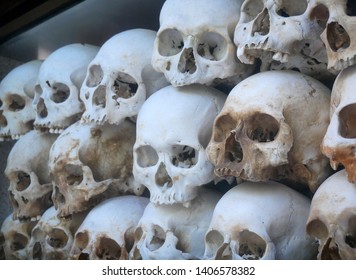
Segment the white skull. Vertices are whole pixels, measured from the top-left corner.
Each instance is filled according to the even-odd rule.
[[[98,123],[102,123],[106,121],[112,124],[118,124],[127,117],[132,118],[136,117],[138,112],[146,98],[159,89],[168,84],[163,74],[155,71],[151,65],[151,59],[156,32],[151,30],[141,29],[134,29],[119,33],[108,40],[100,49],[93,61],[89,64],[86,77],[81,88],[80,95],[85,105],[86,109],[82,117],[85,122],[92,121]]]
[[[356,63],[356,18],[355,20],[356,10],[355,1],[345,0],[311,0],[313,6],[309,18],[316,19],[320,26],[324,28],[321,38],[326,47],[328,62],[328,69],[335,73]]]
[[[0,230],[2,235],[4,239],[3,248],[5,259],[10,260],[25,260],[29,259],[27,248],[31,237],[31,232],[33,228],[36,224],[36,222],[30,221],[21,222],[17,219],[13,219],[14,214],[10,214],[3,222]]]
[[[218,90],[197,84],[177,88],[170,86],[163,88],[149,97],[142,107],[137,119],[137,138],[134,147],[134,154],[133,173],[137,182],[149,188],[151,201],[155,203],[170,204],[177,202],[188,203],[196,196],[197,187],[211,182],[214,178],[213,166],[207,159],[205,149],[210,139],[213,121],[223,106],[226,96]]]
[[[24,134],[33,129],[33,124],[36,114],[32,106],[32,102],[35,94],[35,84],[37,80],[39,71],[42,61],[38,60],[34,60],[23,64],[15,68],[4,77],[0,84],[0,141],[11,139],[17,139]]]
[[[318,247],[315,239],[308,236],[305,229],[310,207],[310,199],[282,184],[270,181],[261,183],[247,182],[242,183],[231,189],[222,197],[216,206],[210,225],[205,237],[206,247],[204,257],[208,259],[262,260],[285,259],[311,259],[316,257]]]
[[[234,29],[239,18],[240,8],[243,0],[217,0],[213,1],[197,0],[192,1],[186,0],[166,0],[162,8],[160,14],[160,27],[157,33],[152,60],[153,67],[158,71],[163,72],[173,86],[179,86],[197,83],[211,85],[219,84],[224,80],[235,80],[234,85],[249,75],[252,71],[252,67],[243,64],[239,62],[236,56],[236,48],[232,40]]]
[[[33,101],[33,105],[36,111],[36,116],[34,124],[35,128],[44,131],[58,134],[71,124],[80,119],[85,107],[79,96],[81,87],[85,77],[88,65],[98,52],[99,48],[91,45],[83,44],[70,44],[56,50],[46,58],[40,67],[37,84],[35,87],[35,97]]]
[[[10,201],[12,205],[15,219],[20,219],[20,221],[31,220],[35,221],[39,220],[44,211],[53,205],[51,198],[53,188],[49,173],[48,165],[49,151],[57,136],[49,134],[44,134],[36,130],[32,130],[27,133],[18,140],[10,151],[7,161],[7,165],[5,170],[5,174],[10,183],[9,190]]]
[[[29,258],[39,260],[61,260],[69,258],[69,253],[73,243],[75,233],[81,224],[85,217],[84,213],[75,214],[69,219],[58,219],[57,212],[54,206],[53,206],[46,210],[46,211],[33,229],[31,234],[31,238],[27,249]]]
[[[71,252],[71,258],[76,259],[105,260],[128,260],[130,251],[134,243],[134,231],[149,201],[149,198],[129,195],[127,196],[115,197],[104,201],[91,210],[75,234],[75,240]]]
[[[319,250],[318,259],[356,259],[356,184],[348,182],[347,175],[345,170],[341,170],[328,178],[324,182],[315,193],[312,199],[310,213],[307,225],[307,230],[308,234],[318,239],[319,243]]]
[[[355,120],[356,114],[356,99],[354,90],[356,86],[356,65],[354,65],[342,70],[335,81],[334,85],[332,89],[330,112],[331,120],[326,133],[322,142],[321,149],[324,154],[330,159],[331,166],[335,171],[340,163],[345,166],[348,175],[349,182],[356,182],[356,174],[355,169],[356,159],[355,155],[356,137],[356,124]]]
[[[135,244],[130,254],[131,259],[171,260],[175,259],[179,260],[198,259],[203,259],[205,245],[204,242],[204,237],[210,223],[214,209],[220,198],[221,194],[208,189],[200,188],[200,194],[191,203],[189,207],[185,207],[179,203],[168,205],[161,205],[150,202],[147,206],[135,232]]]
[[[286,71],[269,71],[256,74],[239,83],[230,93],[222,110],[215,120],[212,137],[207,148],[208,159],[215,165],[215,174],[221,177],[232,176],[250,181],[260,181],[285,179],[294,184],[304,185],[314,191],[330,173],[327,157],[323,156],[320,150],[320,144],[325,134],[329,121],[330,90],[317,80],[297,72],[284,70]]]
[[[94,123],[83,124],[78,121],[63,131],[53,145],[50,151],[49,162],[49,166],[52,177],[54,189],[52,199],[60,217],[66,217],[74,213],[82,212],[91,208],[103,200],[127,192],[138,194],[143,193],[143,188],[135,185],[132,173],[132,151],[135,140],[135,125],[128,121],[124,121],[119,126],[106,124],[99,126]]]
[[[252,64],[257,59],[261,60],[261,70],[265,71],[268,70],[296,69],[300,72],[307,74],[316,78],[323,78],[331,76],[327,69],[327,58],[326,51],[320,36],[323,30],[316,20],[312,20],[308,17],[311,7],[310,0],[247,0],[242,4],[240,18],[235,30],[234,41],[237,47],[237,56],[242,62]]]

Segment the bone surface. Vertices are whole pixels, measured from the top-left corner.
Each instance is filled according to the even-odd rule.
[[[339,171],[325,180],[314,195],[312,199],[310,212],[306,228],[309,235],[315,237],[319,242],[319,248],[318,259],[326,260],[349,259],[356,260],[356,214],[356,184],[348,182],[345,169]]]
[[[0,87],[0,141],[7,140],[16,140],[23,135],[33,129],[33,121],[34,123],[36,113],[32,106],[34,96],[35,86],[38,76],[39,69],[42,63],[40,60],[34,60],[16,67],[11,71],[1,80]]]
[[[150,193],[150,200],[154,203],[166,204],[181,203],[187,203],[196,197],[197,187],[211,182],[214,178],[213,166],[207,159],[205,149],[211,135],[212,126],[214,119],[220,111],[224,103],[226,96],[218,90],[198,84],[178,88],[168,86],[158,91],[149,97],[143,105],[137,119],[136,140],[134,147],[134,154],[133,173],[137,182],[147,187]]]
[[[231,189],[221,198],[215,208],[211,222],[205,237],[205,259],[265,260],[284,259],[290,259],[294,260],[315,258],[317,251],[317,246],[314,238],[308,236],[305,229],[310,207],[310,200],[292,189],[280,183],[270,181],[261,183],[247,182],[242,183]]]
[[[96,260],[125,260],[129,259],[129,252],[133,246],[134,238],[134,231],[149,201],[148,198],[137,196],[130,195],[126,196],[115,197],[104,201],[95,207],[90,211],[77,231],[75,235],[75,240],[71,252],[71,258],[85,260],[85,259]]]
[[[213,134],[206,150],[210,161],[214,164],[216,174],[221,177],[232,176],[250,181],[259,181],[287,179],[292,183],[297,183],[309,187],[310,191],[315,191],[320,184],[331,173],[328,164],[328,159],[320,152],[320,145],[327,129],[329,122],[330,90],[317,80],[298,72],[285,70],[262,72],[249,77],[238,84],[229,94],[223,108],[214,121]]]

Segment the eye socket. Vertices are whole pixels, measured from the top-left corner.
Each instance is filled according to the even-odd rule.
[[[86,80],[86,85],[89,87],[94,87],[98,86],[101,82],[103,78],[103,71],[100,65],[91,65],[88,70],[88,74]]]
[[[262,11],[264,8],[264,4],[262,0],[252,0],[250,1],[246,0],[241,7],[241,11],[246,17],[246,22],[249,22],[256,18]]]
[[[322,4],[318,4],[318,5],[314,7],[309,16],[310,20],[316,20],[316,21],[321,28],[325,29],[329,18],[329,10],[326,6]]]
[[[83,172],[81,167],[76,165],[71,164],[67,164],[64,168],[66,173],[66,181],[69,186],[74,186],[78,185],[82,182],[83,178]]]
[[[172,156],[171,161],[174,166],[182,168],[190,168],[194,166],[198,161],[198,151],[191,147],[186,145],[176,145],[172,146]]]
[[[265,254],[267,245],[265,241],[259,236],[255,233],[247,230],[243,230],[245,231],[241,232],[239,240],[240,242],[238,250],[238,254],[244,259],[251,260],[256,260],[261,259],[264,255]]]
[[[236,128],[236,121],[229,115],[220,115],[215,121],[213,135],[213,140],[216,142],[221,142],[225,140],[230,134],[230,132]]]
[[[213,61],[218,61],[224,58],[226,54],[227,48],[227,43],[224,37],[223,38],[220,34],[213,32],[207,32],[203,34],[203,35],[200,39],[198,46],[197,51],[200,56]]]
[[[154,225],[153,229],[154,233],[151,240],[147,245],[148,249],[149,249],[152,251],[158,250],[161,246],[162,247],[165,242],[166,238],[166,232],[158,225]]]
[[[16,94],[10,94],[7,98],[7,102],[9,105],[9,110],[15,112],[20,111],[25,108],[26,103],[25,99],[22,97]]]
[[[158,51],[160,55],[165,56],[172,56],[177,54],[180,53],[184,46],[184,43],[183,38],[181,34],[178,30],[174,29],[167,29],[163,31],[158,35]]]
[[[350,139],[355,138],[356,138],[356,103],[352,104],[350,104],[341,109],[339,113],[339,133],[341,137]]]
[[[80,232],[76,233],[75,238],[75,247],[79,249],[81,251],[85,249],[87,247],[89,240],[88,232],[84,231],[85,232]]]
[[[318,239],[326,239],[328,236],[328,229],[326,225],[320,220],[318,219],[317,219],[310,221],[306,226],[306,230],[308,234],[317,238]]]
[[[263,113],[256,113],[256,114],[249,117],[246,121],[247,136],[252,140],[254,141],[261,142],[269,142],[274,141],[275,137],[276,137],[279,131],[279,124],[277,120],[271,116]]]
[[[290,0],[282,0],[281,3],[281,4],[277,9],[277,14],[283,17],[287,17],[296,16],[302,15],[306,10],[308,6],[308,4],[307,0],[294,1]]]
[[[117,242],[110,238],[105,237],[101,237],[103,238],[100,238],[99,244],[97,247],[96,254],[99,259],[106,260],[119,260],[121,255],[121,248],[118,244]]]
[[[356,4],[354,0],[347,0],[346,9],[346,14],[349,16],[356,16]]]
[[[138,85],[136,81],[133,77],[128,74],[124,73],[119,73],[114,81],[114,82],[111,87],[111,91],[115,94],[111,97],[116,100],[119,98],[129,99],[135,95],[138,89]]]
[[[152,146],[148,145],[144,145],[146,146],[142,146],[136,149],[137,160],[137,164],[142,168],[145,168],[153,166],[157,164],[158,160],[158,155],[157,153]]]
[[[15,233],[13,237],[13,239],[10,246],[11,250],[16,251],[24,249],[27,246],[28,242],[28,238],[22,234],[18,233]]]
[[[26,189],[30,186],[31,182],[31,178],[29,174],[25,172],[21,171],[18,171],[14,174],[15,176],[16,190],[20,192]]]
[[[61,248],[65,247],[68,241],[68,237],[67,235],[62,229],[54,228],[48,234],[47,242],[51,247],[56,248]]]
[[[51,86],[54,91],[53,94],[51,96],[51,100],[55,102],[56,103],[61,103],[68,99],[68,98],[70,94],[70,90],[68,86],[62,83],[57,83]]]
[[[35,93],[39,94],[40,96],[43,92],[43,90],[40,84],[36,84],[38,85],[35,85]]]
[[[351,216],[349,219],[348,224],[348,228],[347,232],[345,236],[345,243],[350,247],[353,249],[356,249],[356,216]]]

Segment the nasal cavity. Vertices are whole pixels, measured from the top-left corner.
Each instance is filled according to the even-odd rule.
[[[2,110],[1,112],[0,110],[0,127],[6,127],[8,123],[7,124],[7,120],[3,114]]]
[[[48,116],[48,112],[45,104],[43,98],[39,98],[39,100],[36,107],[36,110],[39,117],[44,118]]]
[[[95,91],[93,95],[93,100],[92,100],[94,105],[99,106],[104,108],[106,103],[106,87],[102,85],[100,85]]]
[[[335,52],[336,52],[340,49],[345,49],[349,47],[350,45],[350,37],[349,35],[342,25],[341,25],[337,22],[332,22],[328,24],[327,29],[327,40],[331,49]]]
[[[236,134],[233,132],[232,131],[230,135],[227,139],[225,143],[225,156],[228,161],[233,162],[241,162],[243,159],[243,151],[241,145],[236,139]]]
[[[156,174],[155,177],[156,184],[161,187],[172,187],[173,184],[172,179],[168,174],[166,168],[165,164],[162,162],[161,162],[158,169]]]
[[[267,9],[266,8],[258,15],[253,24],[252,31],[252,36],[255,36],[255,33],[257,33],[260,35],[266,35],[269,33],[270,29],[270,17]]]
[[[180,58],[178,65],[178,70],[182,73],[187,73],[191,74],[195,73],[197,69],[194,55],[193,50],[192,48],[188,48],[184,50]]]

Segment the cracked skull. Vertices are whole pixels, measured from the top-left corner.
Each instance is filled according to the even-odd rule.
[[[330,112],[331,120],[321,145],[322,152],[330,159],[330,164],[335,171],[341,163],[346,169],[349,181],[354,183],[356,180],[356,173],[355,169],[356,159],[355,153],[356,141],[356,100],[354,90],[356,84],[355,80],[356,76],[356,65],[354,65],[342,70],[335,81],[333,88],[332,88]]]
[[[160,15],[160,25],[155,42],[154,51],[152,57],[152,65],[156,70],[164,73],[168,81],[174,86],[179,86],[197,83],[211,85],[215,85],[227,80],[233,80],[235,84],[249,75],[252,71],[252,67],[243,64],[239,62],[236,56],[236,48],[232,40],[234,29],[239,17],[242,0],[219,0],[211,1],[197,0],[193,1],[185,0],[167,0],[163,6]]]
[[[129,195],[112,198],[104,201],[91,210],[75,234],[75,240],[71,252],[71,259],[77,259],[84,260],[88,259],[93,260],[128,260],[130,251],[134,242],[134,231],[149,201],[149,198]]]
[[[286,71],[271,71],[258,73],[242,81],[230,92],[223,108],[215,120],[212,137],[207,148],[208,159],[215,165],[215,173],[220,177],[232,176],[250,181],[260,181],[285,179],[293,183],[308,186],[313,192],[330,173],[327,158],[320,152],[320,145],[325,134],[329,122],[330,90],[318,81],[312,78],[297,72],[284,70]]]
[[[34,221],[39,220],[44,211],[53,205],[51,198],[53,188],[48,169],[49,150],[57,137],[56,135],[44,134],[36,130],[32,130],[27,133],[18,140],[10,151],[7,161],[7,165],[5,170],[5,174],[10,183],[8,191],[15,219],[20,219],[21,221],[30,220]]]
[[[80,95],[85,105],[86,109],[81,118],[86,122],[90,121],[99,123],[108,122],[112,124],[118,124],[126,118],[135,118],[138,112],[146,98],[159,89],[168,84],[163,74],[155,71],[151,65],[151,59],[156,32],[151,30],[141,29],[132,29],[118,34],[109,39],[100,49],[93,61],[89,64],[86,77],[81,88]]]
[[[225,95],[218,90],[201,85],[192,85],[178,88],[170,86],[164,88],[150,96],[142,107],[137,120],[137,138],[134,148],[134,156],[133,173],[137,182],[149,188],[151,201],[155,203],[170,204],[177,202],[187,203],[196,196],[196,187],[209,183],[214,179],[213,165],[207,159],[205,150],[210,138],[214,119],[220,111],[225,101]]]
[[[31,234],[31,238],[27,247],[29,258],[36,260],[61,260],[69,258],[69,253],[73,243],[75,233],[85,217],[85,213],[73,214],[70,219],[58,219],[57,212],[54,206],[53,206],[46,210],[46,211],[33,229]]]
[[[142,194],[143,188],[136,185],[132,175],[132,151],[135,140],[135,126],[132,122],[124,121],[119,126],[107,124],[98,126],[94,123],[83,124],[78,121],[63,131],[54,143],[50,151],[49,162],[49,167],[52,177],[54,189],[52,199],[60,217],[66,217],[74,213],[82,212],[91,208],[105,199],[125,193],[129,193]]]
[[[327,260],[349,259],[356,260],[356,185],[348,181],[345,169],[339,171],[324,181],[312,198],[310,214],[307,224],[307,230],[308,234],[316,238],[319,242],[319,248],[318,259]]]
[[[276,182],[265,182],[261,183],[249,182],[244,182],[229,190],[219,201],[215,208],[211,222],[205,237],[205,259],[263,260],[286,259],[294,260],[315,258],[317,251],[317,244],[315,239],[308,236],[305,229],[310,207],[310,200],[306,197],[286,186]]]
[[[37,83],[35,87],[35,97],[33,101],[33,106],[36,112],[34,124],[36,129],[58,134],[71,124],[80,119],[85,107],[79,96],[81,87],[85,77],[88,65],[95,56],[100,48],[85,44],[70,44],[56,50],[45,59],[40,68]]]
[[[0,84],[0,141],[11,139],[16,139],[33,129],[33,123],[35,119],[35,112],[32,106],[32,102],[35,94],[35,84],[37,80],[39,71],[42,61],[38,60],[34,60],[16,67],[3,78]]]
[[[222,196],[218,193],[208,189],[200,188],[200,194],[191,203],[189,207],[185,207],[179,203],[168,205],[161,205],[150,202],[147,206],[135,232],[135,244],[130,254],[131,259],[158,260],[166,259],[171,260],[175,259],[179,260],[198,259],[202,259],[204,252],[204,236],[210,223],[214,209],[218,201]]]
[[[234,41],[237,47],[237,56],[243,63],[252,64],[257,59],[261,60],[261,71],[290,69],[295,70],[317,78],[328,78],[332,76],[327,70],[327,58],[326,51],[320,36],[323,30],[316,20],[312,19],[308,16],[312,7],[309,0],[247,0],[242,4],[240,18],[235,30]]]

